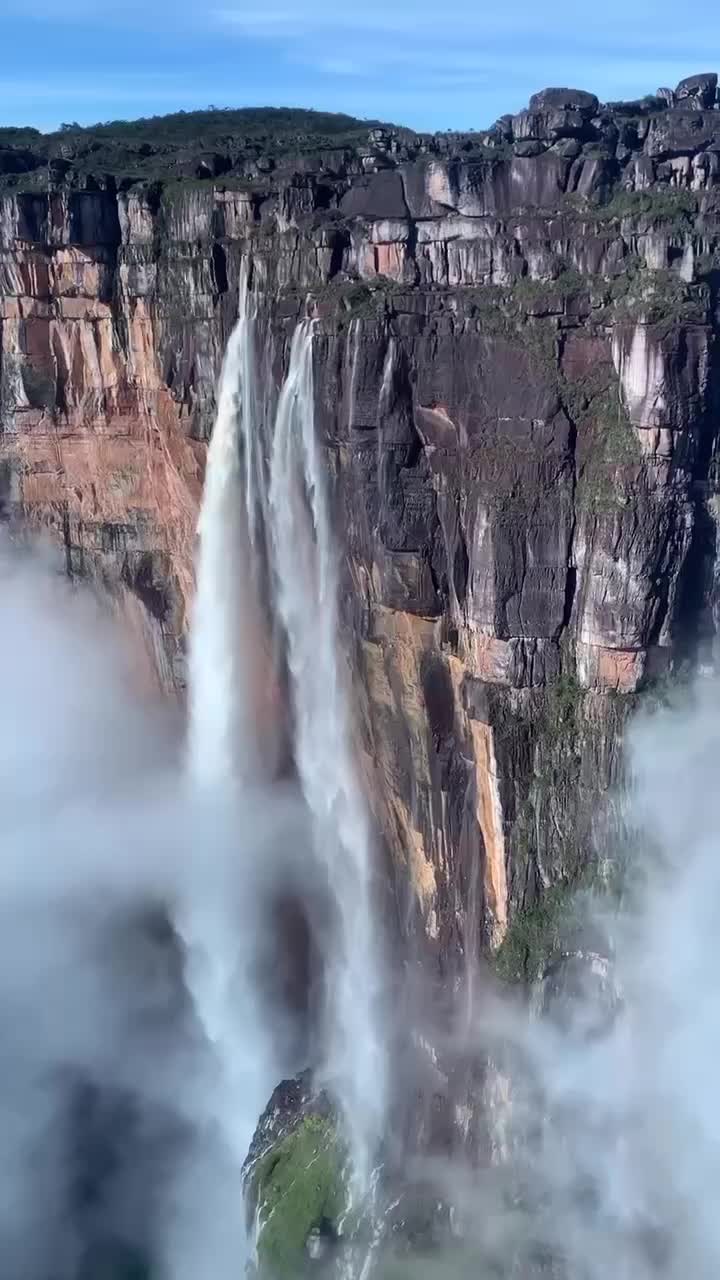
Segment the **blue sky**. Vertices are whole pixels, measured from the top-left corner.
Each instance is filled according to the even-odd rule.
[[[486,127],[502,112],[522,108],[532,91],[551,84],[593,89],[603,99],[638,96],[696,71],[720,69],[720,6],[716,0],[695,0],[691,6],[672,0],[488,0],[231,0],[0,0],[0,122],[54,128],[62,121],[90,122],[208,106],[283,105],[314,107],[388,119],[422,129]]]

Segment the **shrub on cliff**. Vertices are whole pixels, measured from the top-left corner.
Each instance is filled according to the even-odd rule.
[[[629,191],[618,191],[606,205],[600,207],[596,216],[604,221],[632,217],[637,218],[644,217],[654,225],[661,225],[665,230],[679,232],[687,231],[692,227],[698,212],[698,197],[696,193],[683,188],[668,188],[657,190]]]

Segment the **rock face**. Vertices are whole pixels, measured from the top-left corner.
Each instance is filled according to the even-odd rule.
[[[5,515],[48,528],[65,549],[68,572],[102,582],[143,643],[150,671],[165,689],[181,689],[193,532],[220,357],[236,312],[239,263],[249,256],[261,310],[269,385],[282,377],[292,326],[309,305],[315,317],[316,427],[325,446],[344,558],[343,615],[356,692],[358,753],[391,869],[396,931],[448,982],[468,974],[481,950],[499,946],[511,920],[555,884],[571,880],[592,855],[591,816],[620,768],[623,725],[641,690],[684,660],[715,661],[720,210],[720,127],[715,76],[701,74],[639,102],[601,105],[591,93],[549,89],[484,133],[422,136],[384,126],[322,139],[198,144],[185,161],[170,137],[161,155],[137,134],[110,147],[91,134],[0,138],[0,472]],[[193,180],[165,181],[173,164]]]

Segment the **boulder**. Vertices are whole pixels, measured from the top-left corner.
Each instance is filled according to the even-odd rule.
[[[678,106],[650,119],[649,126],[644,145],[645,154],[661,159],[693,155],[708,148],[717,136],[717,113],[695,109],[689,102],[682,102]]]
[[[533,95],[530,100],[529,111],[577,111],[589,119],[598,111],[599,101],[595,95],[586,91],[567,88],[547,88]]]
[[[680,81],[675,90],[675,97],[678,102],[682,101],[699,109],[710,108],[714,106],[718,82],[718,74],[713,72],[693,75]]]
[[[547,148],[543,143],[537,140],[530,139],[518,141],[514,144],[513,149],[515,155],[525,158],[533,158],[543,153]],[[562,152],[559,154],[567,154],[567,152]]]

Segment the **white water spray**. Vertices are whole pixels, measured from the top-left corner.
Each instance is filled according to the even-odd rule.
[[[193,614],[189,666],[189,715],[187,767],[189,782],[208,806],[208,822],[216,805],[235,823],[241,845],[248,845],[248,788],[262,783],[271,769],[268,740],[263,736],[257,701],[263,674],[257,667],[264,654],[262,613],[252,568],[251,548],[256,526],[251,472],[258,464],[253,452],[243,468],[242,440],[252,445],[257,433],[258,396],[254,375],[254,318],[245,268],[241,271],[239,317],[228,342],[220,377],[217,414],[208,451],[203,501],[198,528],[197,589]],[[214,1056],[216,1071],[210,1108],[238,1164],[242,1163],[272,1078],[269,1048],[257,995],[252,989],[248,955],[243,953],[237,884],[214,873],[191,884],[175,918],[186,949],[186,980],[200,1025]]]
[[[249,548],[249,507],[243,500],[244,481],[240,447],[241,433],[251,440],[254,433],[240,421],[256,408],[253,380],[248,375],[253,353],[248,349],[252,333],[246,276],[241,281],[239,318],[229,338],[220,376],[217,414],[207,454],[205,485],[198,529],[197,581],[189,653],[189,700],[188,769],[195,784],[216,786],[257,777],[260,767],[258,744],[252,721],[252,687],[250,681],[254,625],[257,621],[248,582]]]
[[[368,1189],[373,1154],[382,1129],[385,1094],[385,1063],[378,1022],[378,944],[372,921],[369,823],[352,756],[346,683],[338,659],[338,576],[323,474],[323,459],[315,434],[312,351],[313,323],[307,319],[298,325],[292,341],[289,369],[278,403],[271,468],[270,501],[278,612],[285,630],[296,724],[296,762],[304,794],[313,818],[316,852],[325,870],[339,919],[335,950],[327,965],[328,1009],[327,1080],[340,1102],[348,1124],[359,1184]]]

